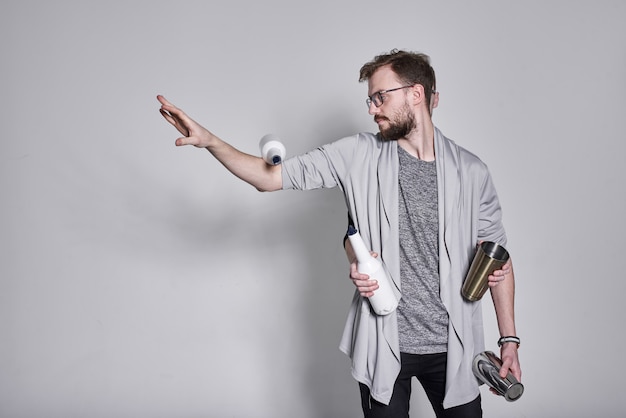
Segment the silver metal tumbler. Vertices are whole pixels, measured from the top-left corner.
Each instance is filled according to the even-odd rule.
[[[488,288],[488,276],[496,270],[500,269],[509,259],[509,254],[504,247],[494,242],[484,241],[478,247],[474,258],[465,279],[462,289],[462,295],[467,299],[471,301],[477,301],[481,299]]]
[[[505,379],[500,377],[499,372],[503,362],[492,351],[485,351],[475,356],[473,363],[473,373],[481,382],[485,383],[508,401],[514,401],[520,398],[524,391],[524,387],[510,372]]]

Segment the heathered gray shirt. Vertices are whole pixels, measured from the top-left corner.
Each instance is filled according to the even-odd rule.
[[[441,300],[440,293],[438,238],[438,203],[436,161],[423,161],[411,155],[398,146],[399,168],[399,228],[400,250],[400,269],[402,297],[397,308],[400,352],[418,354],[442,353],[447,351],[448,317],[446,309]]]

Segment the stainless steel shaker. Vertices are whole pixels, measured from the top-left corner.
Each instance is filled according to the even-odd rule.
[[[475,356],[473,363],[473,373],[481,382],[485,383],[508,401],[514,401],[520,398],[524,391],[524,386],[509,372],[504,380],[499,374],[499,371],[502,366],[502,360],[490,351],[485,351]]]

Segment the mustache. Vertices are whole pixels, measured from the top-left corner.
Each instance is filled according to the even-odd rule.
[[[382,116],[376,116],[375,118],[374,116],[374,121],[377,123],[381,121],[390,120],[386,117]]]

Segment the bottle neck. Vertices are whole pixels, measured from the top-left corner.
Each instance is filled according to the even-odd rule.
[[[372,258],[372,257],[362,238],[358,232],[357,232],[352,235],[349,235],[348,238],[349,239],[356,257],[359,262],[365,262]]]

